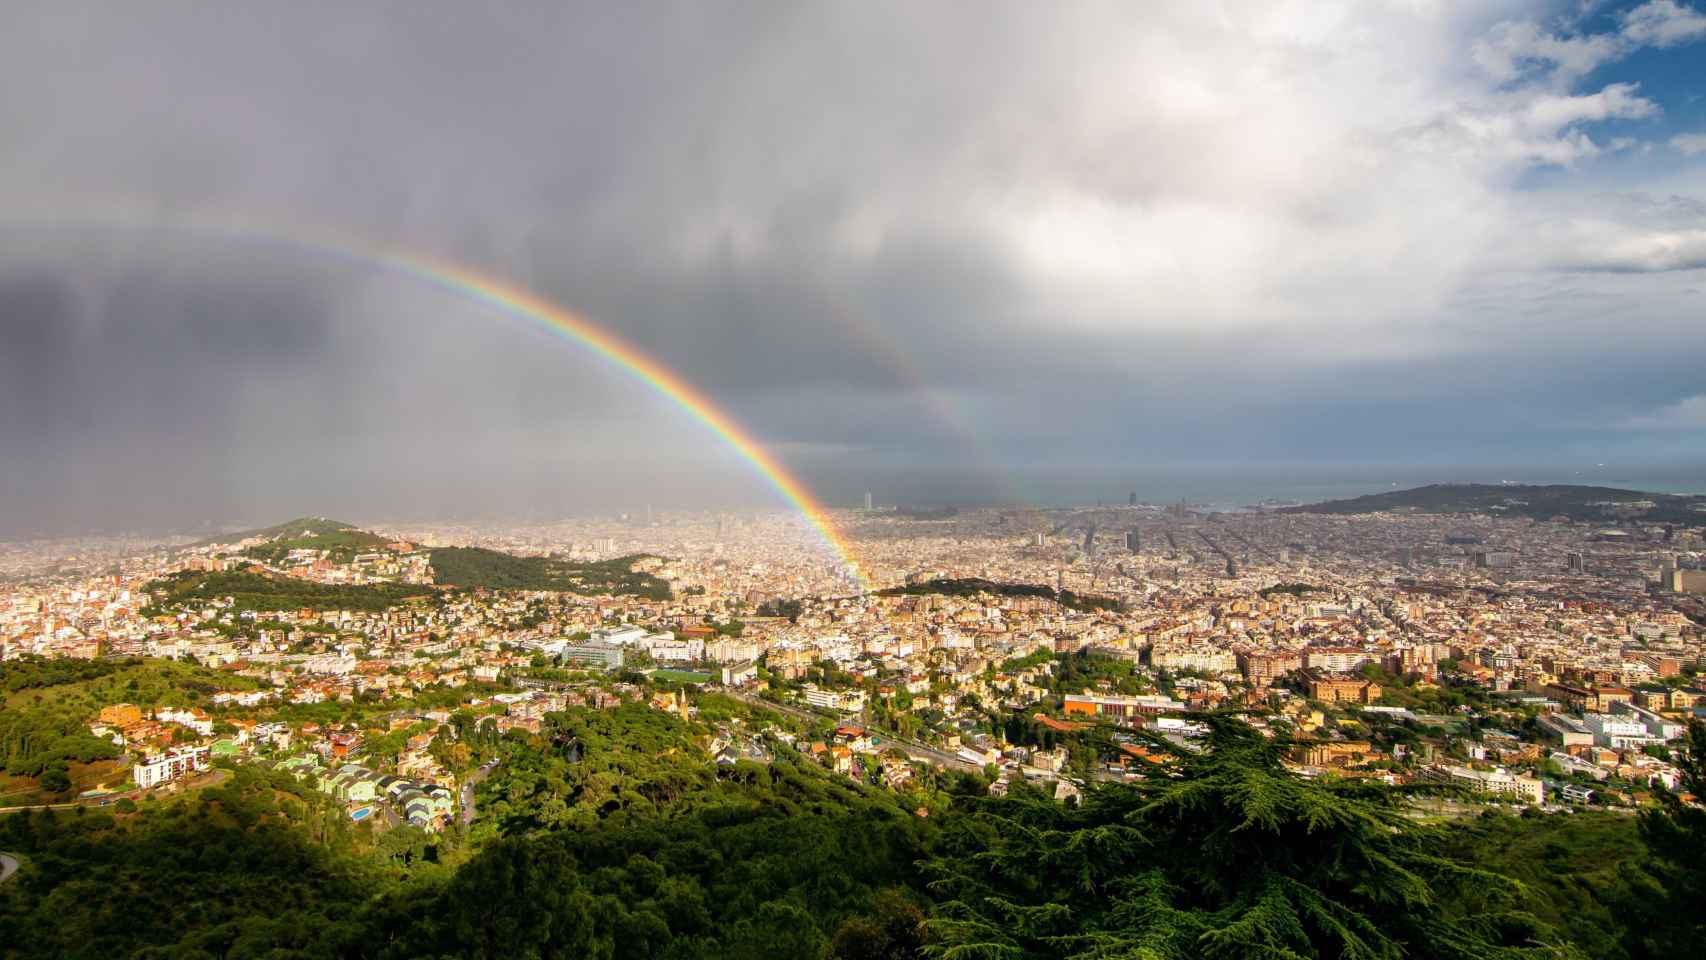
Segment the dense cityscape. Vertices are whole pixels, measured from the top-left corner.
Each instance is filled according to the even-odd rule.
[[[1700,527],[1584,524],[1481,515],[1333,515],[1265,510],[1215,513],[1135,504],[1123,509],[972,511],[922,521],[894,511],[850,512],[836,518],[851,534],[869,591],[789,514],[671,514],[511,528],[424,524],[367,532],[312,518],[236,542],[141,545],[128,540],[11,544],[12,581],[0,602],[0,642],[6,659],[167,658],[231,678],[227,689],[169,692],[158,704],[105,703],[82,721],[91,737],[112,742],[112,759],[78,766],[71,791],[66,762],[8,786],[10,801],[126,798],[194,779],[217,756],[311,770],[362,819],[376,794],[338,781],[340,771],[408,785],[394,817],[424,798],[417,824],[443,827],[466,769],[448,769],[432,750],[453,711],[469,708],[504,730],[539,731],[542,715],[569,702],[638,700],[691,716],[693,693],[714,689],[808,711],[838,728],[812,748],[840,774],[900,785],[936,766],[999,772],[990,789],[1016,778],[1055,782],[1064,796],[1086,777],[1129,776],[1122,753],[1072,758],[1063,746],[1041,749],[1035,733],[1106,721],[1118,728],[1162,731],[1183,745],[1204,732],[1190,713],[1238,708],[1311,741],[1291,758],[1297,770],[1405,782],[1441,778],[1508,801],[1632,806],[1680,782],[1667,752],[1706,701],[1700,682],[1706,577]],[[660,595],[434,586],[433,550],[451,546],[620,566],[664,587]],[[244,583],[175,595],[166,584],[221,573],[283,586],[277,597],[250,593]],[[318,722],[288,708],[328,703],[370,706],[356,723]],[[370,591],[380,585],[430,587],[396,603]],[[296,583],[339,589],[326,600],[289,592]],[[737,743],[736,731],[722,726],[707,736]]]
[[[543,3],[5,2],[0,52],[0,960],[1680,960],[1706,945],[1706,100],[1706,0],[1274,0]]]

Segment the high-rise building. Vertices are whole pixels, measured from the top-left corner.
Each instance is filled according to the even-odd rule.
[[[871,492],[867,490],[864,495],[864,510],[870,513],[873,509],[873,496]]]
[[[1141,540],[1139,531],[1135,529],[1127,531],[1125,535],[1125,545],[1127,553],[1136,554],[1141,552]]]
[[[1584,557],[1581,552],[1571,551],[1566,554],[1566,571],[1574,573],[1583,573],[1585,569]]]
[[[1128,501],[1128,506],[1135,507],[1137,503],[1135,490],[1129,494]]]

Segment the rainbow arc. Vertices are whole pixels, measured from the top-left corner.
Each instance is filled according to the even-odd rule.
[[[398,273],[505,315],[533,323],[566,340],[580,344],[613,363],[656,391],[710,430],[751,465],[815,530],[840,560],[864,581],[854,552],[835,525],[829,513],[804,483],[726,412],[670,368],[610,330],[515,283],[449,260],[361,241],[331,231],[196,220],[159,220],[141,216],[129,219],[59,217],[46,222],[33,221],[29,226],[50,228],[139,229],[278,244],[321,255],[330,255]]]

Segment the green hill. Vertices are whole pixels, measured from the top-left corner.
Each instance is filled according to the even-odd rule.
[[[555,557],[522,557],[488,549],[469,547],[450,547],[431,550],[431,564],[435,583],[466,588],[551,591],[588,595],[626,595],[661,600],[671,597],[670,584],[650,574],[634,571],[632,567],[642,556],[630,556],[601,561],[578,562]]]
[[[1566,485],[1470,484],[1438,484],[1281,509],[1281,513],[1348,514],[1391,512],[1429,514],[1475,513],[1547,520],[1560,516],[1576,522],[1612,522],[1631,520],[1706,525],[1706,496],[1662,494],[1606,487]]]
[[[155,659],[45,660],[32,657],[8,661],[0,675],[0,775],[10,802],[56,800],[71,791],[77,768],[120,757],[124,753],[109,740],[90,735],[87,724],[103,706],[126,701],[142,707],[205,705],[214,691],[256,688],[257,681],[185,663]]]
[[[325,551],[333,562],[347,563],[358,554],[384,550],[391,541],[384,537],[365,531],[348,526],[321,531],[308,530],[245,549],[242,554],[274,564],[282,562],[292,550],[303,549]]]
[[[218,534],[188,545],[192,548],[219,545],[234,544],[247,539],[262,538],[271,540],[290,537],[321,536],[357,529],[352,524],[320,517],[300,517],[273,526]]]
[[[388,583],[357,585],[321,584],[289,577],[266,574],[251,568],[220,572],[183,571],[149,583],[145,588],[154,598],[154,607],[168,609],[229,597],[233,598],[235,610],[274,611],[303,609],[381,611],[404,601],[433,594],[432,587],[421,585]]]
[[[1117,610],[1120,602],[1113,598],[1056,590],[1048,585],[1002,583],[980,578],[940,578],[900,587],[892,587],[877,591],[881,596],[924,595],[970,596],[982,593],[1011,597],[1032,597],[1053,600],[1068,608],[1078,610]]]

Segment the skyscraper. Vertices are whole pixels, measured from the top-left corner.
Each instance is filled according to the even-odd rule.
[[[864,510],[870,513],[873,509],[873,497],[871,492],[867,490],[864,495]]]
[[[1136,495],[1135,490],[1129,494],[1128,501],[1128,506],[1136,507]]]
[[[1136,554],[1141,552],[1141,540],[1139,531],[1136,528],[1126,531],[1125,538],[1125,546],[1128,553]]]

